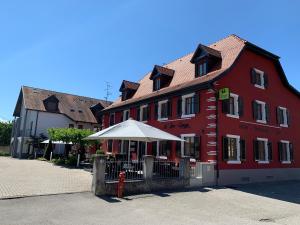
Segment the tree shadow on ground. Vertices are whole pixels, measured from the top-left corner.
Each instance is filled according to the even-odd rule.
[[[240,185],[228,186],[225,187],[233,189],[240,191],[252,194],[270,198],[297,204],[300,204],[300,181],[298,180],[296,181],[283,181],[277,182],[257,183]]]

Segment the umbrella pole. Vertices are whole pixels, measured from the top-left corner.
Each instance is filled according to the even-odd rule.
[[[129,139],[128,145],[129,143],[128,150],[128,164],[129,166],[130,156],[130,149],[131,141]]]
[[[145,155],[148,155],[147,145],[148,143],[146,140],[145,145]]]

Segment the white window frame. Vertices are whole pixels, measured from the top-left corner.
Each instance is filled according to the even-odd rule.
[[[259,70],[255,68],[256,71],[260,76],[261,85],[257,84],[253,85],[256,87],[261,89],[265,89],[264,75],[264,71]]]
[[[239,95],[232,93],[230,93],[230,97],[233,97],[234,99],[234,114],[229,114],[231,113],[226,114],[227,117],[237,118],[238,120],[239,116],[239,100],[238,102],[239,98]]]
[[[123,113],[123,121],[125,121],[129,119],[130,117],[130,110],[128,109],[129,110],[124,110]],[[124,119],[127,117],[125,116],[128,111],[128,119]]]
[[[166,104],[164,103],[168,104],[168,100],[164,100],[159,102],[158,103],[158,120],[161,121],[168,120],[168,117],[164,118],[161,117],[161,116],[162,106],[161,108],[162,104]]]
[[[167,156],[160,155],[161,152],[160,147],[160,141],[157,141],[156,144],[157,145],[156,148],[157,149],[156,154],[156,158],[163,159],[163,160],[167,160]]]
[[[241,160],[240,155],[241,157],[240,144],[240,137],[239,135],[235,135],[227,134],[226,137],[229,138],[237,139],[236,144],[237,144],[236,149],[237,147],[237,159],[235,160],[229,160],[228,159],[227,164],[241,164]]]
[[[143,120],[143,110],[148,107],[148,104],[140,106],[140,121],[143,122],[147,122],[147,120]]]
[[[262,105],[262,110],[261,112],[262,116],[262,120],[258,120],[257,118],[256,122],[261,123],[267,124],[265,123],[267,123],[266,116],[266,102],[261,101],[257,100],[255,100],[256,103]]]
[[[195,113],[191,114],[186,114],[185,109],[186,103],[186,99],[192,97],[196,96],[195,95],[195,93],[189,93],[191,94],[184,95],[180,98],[182,98],[182,114],[181,118],[186,118],[195,117]],[[194,108],[194,105],[193,106]],[[195,109],[194,110],[195,112]]]
[[[184,140],[185,137],[191,137],[195,138],[196,136],[196,134],[194,133],[190,133],[192,134],[181,134],[181,139]],[[185,157],[184,152],[184,142],[185,141],[181,141],[181,156],[184,157]],[[192,158],[191,158],[191,160],[196,160]],[[195,139],[194,140],[195,142]]]
[[[264,145],[265,149],[264,148],[265,152],[265,160],[258,160],[256,161],[260,164],[267,164],[269,163],[269,159],[268,144],[268,139],[266,138],[259,138],[259,137],[255,139],[258,141],[264,141]]]
[[[291,157],[290,152],[290,141],[284,140],[280,140],[280,143],[283,143],[287,145],[287,152],[288,150],[287,155],[287,160],[283,161],[280,162],[283,164],[291,164],[291,160],[290,155]]]
[[[284,107],[279,106],[279,109],[284,111],[283,116],[283,118],[284,122],[283,120],[284,123],[278,125],[281,127],[288,127],[288,122],[287,113],[287,109],[288,108]]]

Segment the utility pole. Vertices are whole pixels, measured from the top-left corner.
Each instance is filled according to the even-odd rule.
[[[109,96],[111,96],[112,95],[111,90],[112,87],[110,83],[106,81],[106,86],[105,90],[106,94],[104,98],[106,102],[107,104],[108,102]]]

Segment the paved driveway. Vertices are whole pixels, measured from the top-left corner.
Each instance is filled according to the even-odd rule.
[[[0,199],[20,197],[29,196],[44,195],[66,193],[70,193],[90,191],[91,189],[92,175],[88,172],[78,169],[69,169],[58,166],[54,166],[53,164],[46,162],[34,160],[22,160],[4,157],[0,157]]]

